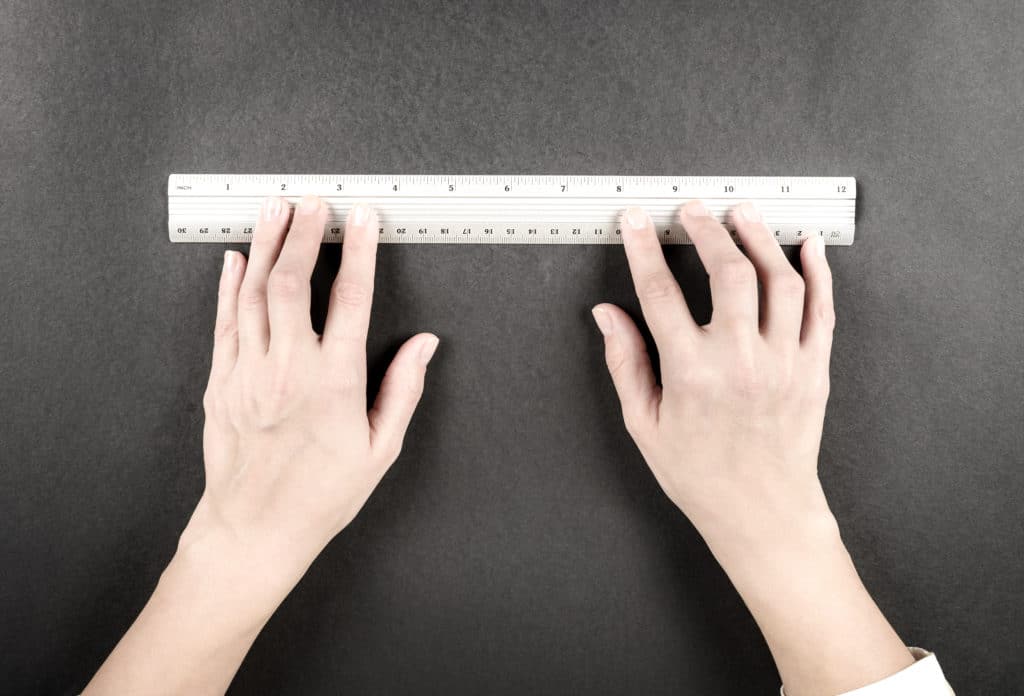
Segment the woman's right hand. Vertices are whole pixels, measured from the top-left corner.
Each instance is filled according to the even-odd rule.
[[[831,276],[820,237],[809,238],[801,250],[803,279],[793,268],[755,209],[748,202],[732,210],[733,223],[748,255],[742,255],[726,229],[695,200],[684,206],[679,217],[709,275],[713,308],[710,324],[698,327],[667,264],[650,217],[640,208],[628,208],[622,219],[623,240],[640,305],[660,354],[661,386],[656,381],[641,333],[627,314],[615,305],[599,304],[592,312],[604,336],[607,364],[620,400],[625,424],[662,488],[699,530],[757,620],[773,654],[789,696],[843,692],[878,680],[913,664],[913,658],[864,589],[841,540],[817,476],[817,459],[829,386],[829,362],[834,321]]]
[[[681,220],[709,274],[714,310],[708,326],[695,324],[679,286],[668,267],[649,216],[640,208],[628,208],[622,221],[625,249],[641,307],[660,354],[662,386],[657,385],[641,334],[629,316],[615,305],[599,304],[592,312],[605,337],[608,367],[620,398],[625,424],[665,492],[706,536],[746,535],[812,521],[828,521],[827,507],[817,477],[817,458],[829,385],[829,360],[834,319],[830,273],[821,238],[810,238],[801,251],[806,281],[796,272],[752,205],[744,204],[733,211],[736,230],[750,258],[743,255],[722,225],[695,200],[682,208]],[[759,312],[758,277],[763,285],[763,310]]]

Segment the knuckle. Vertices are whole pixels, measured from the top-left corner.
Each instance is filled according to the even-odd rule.
[[[751,399],[764,393],[766,385],[766,381],[763,376],[754,371],[741,367],[734,371],[733,378],[730,382],[733,392],[746,399]]]
[[[238,322],[232,317],[221,317],[216,320],[214,328],[214,335],[215,341],[223,341],[232,339],[238,335]]]
[[[746,399],[752,399],[765,394],[771,387],[778,377],[775,373],[761,365],[749,354],[742,351],[737,357],[727,379],[728,386],[732,393]]]
[[[798,384],[800,378],[798,365],[796,363],[796,355],[792,353],[787,353],[785,358],[777,361],[774,376],[770,382],[784,392],[789,392],[794,386]]]
[[[305,292],[307,281],[300,276],[301,275],[292,269],[284,268],[272,270],[268,282],[268,290],[269,294],[277,298],[284,299],[297,299]]]
[[[259,388],[251,388],[246,391],[244,398],[255,426],[260,429],[268,429],[281,422],[291,409],[297,390],[297,385],[287,369],[274,369],[269,372],[267,377]]]
[[[392,437],[385,448],[385,454],[387,457],[389,462],[394,462],[400,455],[403,450],[404,444],[404,433],[400,433],[397,437]]]
[[[623,423],[628,434],[635,440],[639,440],[645,437],[647,430],[647,420],[634,408],[624,408],[622,410]]]
[[[292,377],[291,373],[286,369],[279,367],[270,373],[271,377],[267,385],[266,398],[268,403],[273,406],[282,406],[292,400],[292,397],[295,393],[295,381]]]
[[[815,320],[818,323],[828,332],[832,332],[835,328],[836,320],[834,309],[830,303],[820,303],[815,306],[813,311]]]
[[[663,300],[671,298],[679,292],[679,287],[673,275],[667,271],[656,271],[642,278],[640,285],[639,293],[645,300],[656,301]]]
[[[369,290],[364,286],[358,283],[339,279],[334,285],[332,294],[336,302],[345,307],[359,307],[363,306],[368,302],[370,295]]]
[[[243,286],[239,294],[239,303],[241,307],[252,308],[258,307],[263,304],[265,297],[264,292],[259,288],[251,286]]]
[[[216,413],[219,411],[219,397],[214,389],[209,386],[205,391],[202,398],[202,404],[204,411],[208,416]]]
[[[403,448],[403,443],[401,439],[398,439],[397,442],[393,441],[388,443],[382,447],[379,456],[385,466],[389,466],[397,460],[401,453]]]
[[[679,362],[663,372],[665,382],[674,387],[678,387],[685,393],[694,393],[701,394],[711,390],[713,383],[713,372],[708,368],[694,361],[687,360]]]
[[[609,372],[615,382],[623,377],[623,373],[628,363],[628,359],[626,353],[620,349],[616,348],[610,348],[606,355],[606,361]]]
[[[267,397],[268,402],[275,410],[279,410],[290,402],[295,391],[294,385],[292,381],[286,377],[279,377],[271,382]]]
[[[753,265],[745,258],[742,257],[738,258],[731,258],[723,261],[718,264],[714,271],[718,281],[722,285],[730,287],[738,287],[748,286],[756,283],[756,274]]]
[[[786,299],[795,300],[802,300],[805,292],[805,285],[803,280],[796,274],[787,272],[778,276],[773,280],[775,292],[780,296]]]
[[[346,397],[356,393],[362,395],[365,390],[364,381],[359,370],[352,368],[334,370],[329,380],[327,380],[327,385],[332,392],[342,397]]]

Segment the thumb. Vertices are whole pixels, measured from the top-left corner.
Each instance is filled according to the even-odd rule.
[[[438,336],[424,332],[410,338],[400,348],[386,371],[374,403],[368,414],[371,449],[377,460],[390,466],[399,455],[407,428],[422,394],[426,367],[433,355],[439,342]]]
[[[662,390],[656,384],[651,363],[643,338],[632,319],[619,307],[609,304],[599,304],[592,309],[592,314],[605,339],[606,362],[621,404],[623,418],[628,432],[634,437],[656,424]]]

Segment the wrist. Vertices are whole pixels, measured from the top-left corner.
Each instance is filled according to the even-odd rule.
[[[868,593],[843,542],[835,519],[821,495],[816,503],[811,495],[803,505],[753,507],[736,516],[732,524],[705,525],[701,533],[762,631],[789,693],[843,693],[893,674],[911,664],[913,658]]]
[[[282,549],[267,536],[241,534],[218,518],[202,499],[180,537],[176,553],[161,577],[158,591],[162,588],[174,593],[192,593],[198,601],[238,607],[232,614],[240,619],[240,623],[262,626],[304,574],[311,562],[286,549]]]
[[[786,583],[793,583],[796,578],[823,578],[855,573],[835,519],[829,510],[783,520],[763,520],[763,528],[743,528],[742,532],[732,532],[718,536],[708,534],[705,538],[711,551],[739,591],[744,594]]]
[[[241,524],[236,522],[204,494],[179,538],[178,553],[194,550],[198,554],[209,548],[214,554],[224,554],[234,562],[248,567],[266,576],[286,578],[293,577],[295,582],[303,575],[329,540],[312,528],[294,528],[295,524],[284,524],[279,520],[254,519]]]
[[[801,488],[790,486],[782,493],[761,489],[745,496],[718,496],[716,508],[690,517],[712,552],[735,583],[747,576],[763,577],[767,574],[786,574],[788,569],[815,567],[825,562],[833,563],[848,559],[836,520],[829,507],[817,478]]]

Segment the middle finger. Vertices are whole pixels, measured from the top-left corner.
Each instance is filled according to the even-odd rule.
[[[737,331],[758,331],[758,299],[757,280],[754,267],[740,251],[726,229],[715,218],[710,215],[700,201],[694,200],[687,203],[680,212],[680,221],[691,240],[709,276],[712,298],[712,315],[711,326],[725,326]]]

